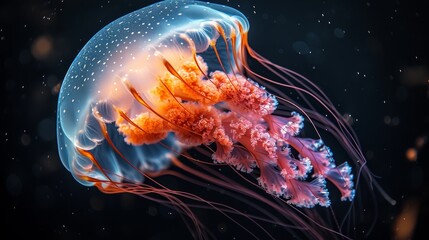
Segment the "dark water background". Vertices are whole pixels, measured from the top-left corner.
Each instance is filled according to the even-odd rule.
[[[428,231],[422,222],[429,217],[428,201],[429,73],[429,39],[428,26],[429,14],[422,1],[233,1],[220,0],[216,2],[239,8],[250,20],[250,44],[259,52],[274,62],[295,70],[315,81],[339,107],[340,112],[350,115],[371,169],[380,177],[379,183],[398,203],[392,207],[377,194],[378,216],[375,228],[367,239],[395,239],[401,229],[415,221],[415,227],[408,239],[422,239]],[[60,162],[57,153],[55,122],[58,87],[77,53],[92,36],[105,25],[121,16],[145,6],[154,1],[71,1],[35,1],[10,1],[1,3],[0,18],[0,36],[2,99],[2,126],[0,134],[2,146],[1,189],[1,214],[6,224],[1,226],[4,232],[19,236],[24,234],[51,239],[105,239],[122,237],[142,239],[190,239],[189,234],[177,214],[152,202],[129,195],[106,195],[93,188],[86,188],[77,183]],[[225,239],[242,239],[234,227],[221,218],[209,220],[217,235]]]

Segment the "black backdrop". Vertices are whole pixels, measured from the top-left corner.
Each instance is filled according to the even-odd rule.
[[[401,227],[413,221],[412,215],[400,215],[415,210],[417,214],[413,239],[423,238],[427,231],[421,222],[428,217],[428,179],[425,168],[428,164],[429,88],[429,36],[427,29],[429,16],[422,1],[298,1],[254,1],[216,0],[215,2],[239,8],[250,20],[250,44],[258,51],[273,61],[304,74],[323,88],[343,113],[351,114],[356,131],[373,172],[380,177],[379,183],[398,202],[396,206],[391,206],[379,196],[378,221],[369,239],[394,238],[397,221],[402,221]],[[6,225],[2,225],[3,233],[60,239],[106,239],[120,236],[144,239],[186,239],[190,237],[178,216],[152,202],[128,195],[104,195],[94,188],[86,188],[77,183],[62,165],[57,154],[55,122],[58,87],[74,58],[86,42],[106,24],[125,14],[150,4],[154,1],[77,1],[45,1],[10,1],[1,3],[0,18],[0,41],[2,81],[2,122],[1,135],[2,149],[1,186],[2,218]],[[217,236],[227,239],[242,239],[221,219],[213,219]]]

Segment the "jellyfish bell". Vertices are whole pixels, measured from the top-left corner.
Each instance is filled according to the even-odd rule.
[[[128,192],[169,205],[191,219],[196,238],[211,238],[210,233],[192,212],[192,208],[211,208],[231,219],[252,236],[273,236],[258,222],[275,223],[287,229],[305,229],[302,234],[316,238],[329,234],[338,237],[345,237],[340,226],[333,228],[314,220],[297,208],[329,207],[331,203],[326,182],[330,182],[339,192],[341,200],[352,202],[355,195],[355,185],[351,166],[344,160],[337,164],[330,149],[323,141],[316,127],[322,127],[332,134],[350,156],[349,160],[370,178],[363,155],[353,131],[319,88],[301,75],[271,62],[260,55],[249,46],[247,36],[249,24],[245,16],[235,9],[221,5],[197,1],[177,1],[167,0],[146,7],[119,18],[102,29],[85,45],[71,65],[65,77],[59,94],[57,125],[59,154],[64,165],[81,184],[95,187],[106,193]],[[169,188],[156,180],[164,176],[172,176],[198,186],[210,184],[212,189],[227,191],[226,195],[255,208],[255,214],[245,214],[224,202],[209,201],[195,193]],[[278,79],[272,79],[257,73],[246,64],[249,57],[273,73]],[[243,182],[214,170],[213,165],[229,167]],[[240,217],[256,225],[262,233],[256,233],[237,222],[234,217]],[[299,135],[304,128],[304,121],[314,130],[315,138],[304,138]],[[278,89],[295,90],[303,100],[301,104]],[[315,103],[330,114],[333,122],[318,112]],[[276,211],[273,215],[268,209]]]
[[[131,117],[150,112],[148,108],[157,109],[160,101],[159,97],[150,92],[158,85],[158,78],[162,78],[166,74],[166,70],[174,71],[183,62],[192,60],[197,54],[205,52],[220,35],[216,28],[223,27],[228,35],[237,20],[243,28],[247,29],[248,25],[246,18],[237,10],[220,5],[189,1],[180,1],[176,3],[166,1],[149,6],[118,19],[105,27],[90,40],[75,59],[65,77],[59,97],[58,112],[58,135],[61,159],[66,167],[70,170],[71,159],[77,160],[75,146],[83,150],[100,149],[107,143],[102,141],[103,137],[98,121],[108,124],[116,121],[119,116],[118,111],[125,112]],[[142,153],[142,149],[134,149],[136,155],[142,155],[143,159],[149,153]],[[215,63],[211,68],[219,64],[217,59],[212,57],[211,61]],[[164,147],[160,155],[169,150]],[[130,94],[130,88],[134,91],[139,94]],[[223,50],[219,57],[225,58]],[[198,68],[207,68],[205,65]]]

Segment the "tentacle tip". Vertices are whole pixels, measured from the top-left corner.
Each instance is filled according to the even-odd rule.
[[[355,196],[355,189],[352,189],[350,190],[345,193],[344,192],[341,198],[341,201],[353,201],[353,200]]]

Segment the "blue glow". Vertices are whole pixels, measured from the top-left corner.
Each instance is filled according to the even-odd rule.
[[[138,103],[128,91],[123,82],[126,78],[150,105],[151,100],[147,91],[156,84],[156,79],[165,69],[162,65],[161,57],[168,59],[173,65],[191,53],[189,44],[180,36],[184,33],[193,40],[197,53],[201,53],[212,70],[219,68],[217,60],[204,55],[211,41],[219,38],[219,34],[215,29],[213,23],[219,24],[227,31],[239,31],[234,23],[238,20],[246,32],[249,25],[245,17],[237,10],[221,5],[195,1],[173,1],[169,0],[157,3],[128,14],[109,24],[93,36],[76,57],[65,76],[59,96],[57,118],[57,134],[60,157],[65,167],[84,185],[93,184],[78,177],[82,175],[102,179],[107,177],[93,166],[92,162],[78,153],[76,147],[91,152],[112,180],[120,181],[143,182],[143,177],[138,171],[159,171],[169,166],[168,154],[176,154],[180,149],[172,133],[159,144],[135,146],[127,144],[117,130],[115,124],[118,114],[114,108],[123,109],[129,117],[149,111]],[[105,140],[100,127],[100,121],[106,124],[108,133],[114,144],[138,170],[133,168],[120,157]]]

